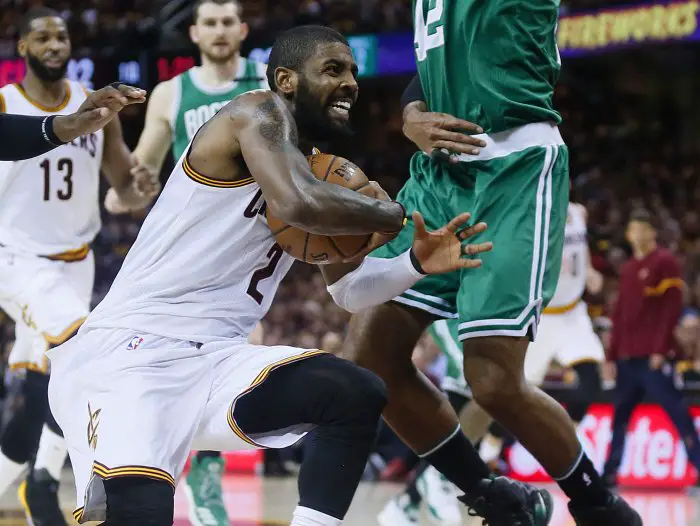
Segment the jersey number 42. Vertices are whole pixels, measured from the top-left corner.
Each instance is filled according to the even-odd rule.
[[[414,41],[416,50],[416,55],[419,62],[426,60],[428,50],[441,47],[445,45],[443,22],[442,24],[443,12],[443,0],[416,0],[414,25],[415,29]],[[424,3],[429,7],[434,2],[434,7],[428,9],[426,18],[424,11]]]

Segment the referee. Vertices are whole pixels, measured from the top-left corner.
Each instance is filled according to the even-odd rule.
[[[63,116],[38,117],[0,113],[0,161],[16,161],[35,157],[82,136],[102,129],[109,122],[127,105],[144,102],[146,94],[144,90],[118,83],[113,84],[91,93],[75,113]]]
[[[615,377],[613,432],[611,451],[604,468],[603,478],[608,486],[614,486],[623,455],[627,428],[634,409],[647,397],[662,406],[678,430],[692,464],[700,471],[700,441],[682,394],[675,386],[673,361],[679,357],[673,334],[683,309],[683,282],[680,263],[671,252],[657,245],[655,223],[647,210],[632,212],[625,235],[633,250],[633,257],[622,266],[617,300],[613,315],[613,325],[607,366],[611,375]]]

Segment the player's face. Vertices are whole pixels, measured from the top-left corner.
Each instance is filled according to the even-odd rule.
[[[238,5],[234,2],[224,4],[204,3],[199,7],[195,24],[190,29],[190,36],[192,40],[199,48],[201,53],[214,63],[222,63],[231,60],[240,50],[242,42],[248,34],[248,26],[241,21]]]
[[[633,247],[638,246],[646,245],[654,241],[656,237],[656,232],[654,228],[646,222],[642,221],[630,221],[627,227],[626,236],[627,240]]]
[[[342,43],[319,45],[315,53],[306,63],[299,77],[295,97],[295,117],[298,125],[309,136],[321,138],[331,135],[348,135],[352,133],[349,113],[357,99],[359,88],[356,80],[358,69],[350,49]]]
[[[62,79],[65,75],[71,52],[71,44],[67,28],[64,21],[57,17],[46,17],[36,19],[31,22],[31,29],[20,41],[18,47],[21,56],[25,57],[28,66],[36,76],[45,81],[56,81]]]

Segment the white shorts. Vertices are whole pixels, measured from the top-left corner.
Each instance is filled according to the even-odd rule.
[[[551,362],[556,361],[562,366],[569,367],[581,362],[588,361],[602,362],[605,356],[603,347],[593,328],[585,303],[580,303],[570,311],[562,314],[543,314],[540,322],[535,341],[529,345],[525,361],[525,376],[530,383],[537,385],[541,384],[547,373]]]
[[[49,388],[50,407],[65,436],[75,477],[77,493],[76,520],[80,523],[105,519],[106,501],[103,479],[138,475],[166,481],[175,486],[191,450],[233,451],[263,447],[282,448],[293,445],[315,426],[304,424],[258,436],[246,436],[238,427],[233,416],[236,400],[263,382],[274,368],[323,353],[284,346],[254,346],[243,340],[201,344],[135,332],[127,329],[84,329],[66,343],[48,352],[52,370]]]
[[[9,358],[10,367],[14,369],[27,369],[48,373],[48,362],[45,353],[49,346],[61,344],[77,330],[89,313],[94,280],[94,257],[90,251],[85,259],[72,262],[56,261],[32,255],[14,253],[0,246],[0,307],[15,321],[16,341]]]

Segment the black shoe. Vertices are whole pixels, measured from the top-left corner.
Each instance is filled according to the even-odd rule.
[[[569,511],[574,518],[577,526],[643,526],[641,516],[625,501],[617,495],[611,494],[607,504],[603,506],[594,507],[586,506],[577,507],[571,501],[569,504]]]
[[[541,490],[526,484],[514,481],[504,477],[481,480],[475,491],[458,498],[469,507],[469,516],[482,517],[484,526],[546,526],[550,522],[553,511],[553,504],[551,496],[546,490]]]
[[[19,497],[24,509],[28,524],[32,526],[68,526],[58,502],[58,490],[59,482],[52,477],[45,468],[29,473],[27,478],[18,489]]]
[[[603,474],[601,478],[604,486],[611,491],[615,492],[618,490],[617,475],[615,474]]]

